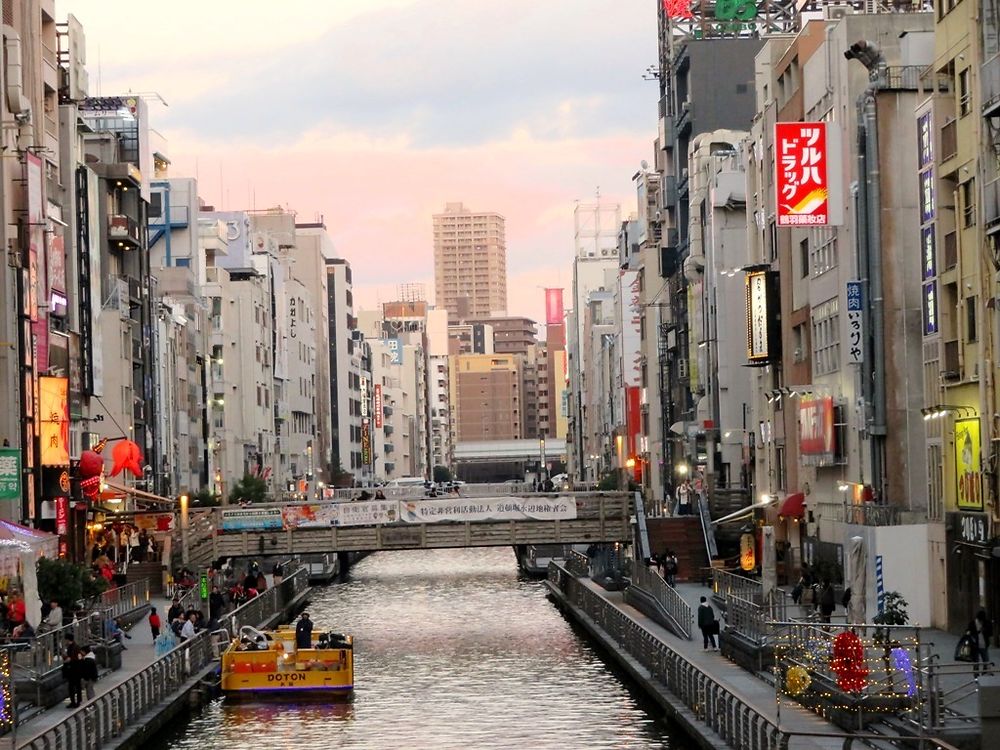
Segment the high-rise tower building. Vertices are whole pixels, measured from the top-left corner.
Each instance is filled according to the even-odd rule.
[[[447,309],[452,322],[459,322],[471,317],[487,317],[506,314],[507,288],[505,222],[504,217],[494,212],[473,212],[461,203],[447,203],[444,212],[433,216],[436,305]]]

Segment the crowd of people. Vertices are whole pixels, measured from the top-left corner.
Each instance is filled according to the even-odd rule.
[[[131,562],[143,562],[154,559],[157,549],[155,537],[148,533],[146,529],[127,523],[118,524],[116,523],[94,533],[90,559],[96,564],[102,558],[119,565]]]

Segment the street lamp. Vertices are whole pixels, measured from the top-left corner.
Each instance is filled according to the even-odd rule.
[[[189,517],[189,496],[183,493],[179,498],[182,553],[182,561],[185,565],[188,563],[189,551],[188,539]]]

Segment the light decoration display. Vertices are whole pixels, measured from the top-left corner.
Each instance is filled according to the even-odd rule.
[[[6,733],[13,730],[15,723],[15,704],[13,699],[11,665],[9,652],[4,648],[0,653],[0,733]]]
[[[839,634],[834,638],[833,655],[830,664],[837,677],[837,683],[840,688],[848,692],[860,692],[866,687],[869,671],[865,664],[864,647],[857,633],[846,631]]]
[[[856,626],[852,629],[835,626],[818,626],[803,623],[777,627],[771,638],[774,648],[777,693],[826,717],[832,711],[870,715],[920,711],[926,697],[916,679],[914,663],[921,648],[917,631],[905,629],[892,629],[891,641],[884,628]]]
[[[788,693],[794,696],[798,696],[805,692],[811,684],[812,680],[807,670],[803,667],[795,664],[786,671],[786,689]]]

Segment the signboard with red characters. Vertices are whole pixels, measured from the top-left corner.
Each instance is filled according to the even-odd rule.
[[[787,122],[775,124],[775,153],[777,222],[779,226],[826,226],[831,224],[828,169],[829,160],[826,122]]]

